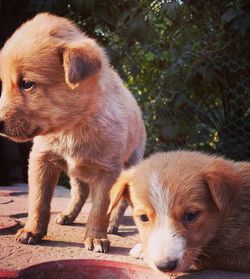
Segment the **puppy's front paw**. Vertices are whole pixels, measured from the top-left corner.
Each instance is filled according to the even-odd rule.
[[[138,243],[130,250],[129,255],[135,258],[139,259],[143,259],[144,257],[143,245],[142,243]]]
[[[64,225],[71,225],[73,222],[74,221],[71,215],[65,215],[62,213],[60,214],[56,217],[56,220],[55,220],[57,224]]]
[[[110,245],[110,241],[106,238],[99,239],[97,238],[93,238],[87,237],[84,242],[85,246],[86,249],[91,250],[95,252],[107,253],[109,250]]]
[[[34,233],[23,228],[24,229],[20,229],[15,236],[15,240],[18,242],[25,244],[36,244],[40,241],[41,241],[44,236],[44,234],[42,233]]]

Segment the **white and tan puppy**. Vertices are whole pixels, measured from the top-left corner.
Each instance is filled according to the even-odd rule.
[[[164,272],[184,272],[191,268],[201,269],[208,268],[250,272],[250,162],[234,162],[220,157],[210,156],[199,152],[177,151],[176,152],[158,153],[143,161],[137,166],[123,172],[111,191],[111,202],[109,210],[113,209],[122,197],[126,198],[132,206],[134,219],[138,228],[142,243],[137,245],[132,249],[131,254],[137,257],[143,257],[152,267]]]
[[[34,141],[29,163],[29,210],[28,219],[24,228],[17,233],[16,240],[23,243],[34,244],[41,240],[46,234],[50,215],[50,204],[53,192],[61,171],[64,170],[70,177],[72,197],[69,206],[57,219],[58,224],[71,224],[79,213],[90,192],[93,204],[87,223],[85,239],[85,245],[88,249],[103,252],[108,250],[109,242],[107,238],[107,231],[109,219],[106,214],[109,202],[109,190],[123,169],[135,164],[143,157],[145,141],[145,131],[140,109],[132,95],[124,86],[119,76],[111,67],[104,51],[95,41],[84,34],[70,20],[44,13],[38,15],[21,26],[6,43],[0,53],[0,76],[1,88],[0,111],[0,133],[17,142]],[[111,232],[117,230],[119,219],[124,208],[120,208],[112,217]]]

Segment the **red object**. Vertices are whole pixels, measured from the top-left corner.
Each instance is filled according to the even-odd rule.
[[[165,276],[165,275],[145,267],[120,262],[100,260],[62,260],[60,261],[53,261],[31,266],[25,269],[17,271],[0,270],[0,278],[14,278],[37,279],[35,278],[44,279],[66,279],[70,278],[85,279],[157,279],[169,278]]]

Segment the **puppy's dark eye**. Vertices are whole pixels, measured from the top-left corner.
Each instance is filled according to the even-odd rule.
[[[140,220],[143,222],[148,222],[149,220],[148,216],[145,214],[143,214],[139,216]]]
[[[35,83],[34,82],[29,80],[21,79],[20,82],[20,89],[23,90],[27,90],[25,91],[32,89]]]
[[[0,96],[1,98],[2,90],[2,81],[0,79]]]
[[[197,220],[199,216],[200,213],[198,211],[194,212],[196,211],[189,211],[191,212],[186,212],[183,217],[184,222],[188,223],[189,222],[193,222]]]

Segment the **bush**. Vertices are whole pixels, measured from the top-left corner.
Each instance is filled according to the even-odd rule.
[[[161,0],[121,0],[115,1],[83,0],[40,0],[16,0],[6,1],[0,0],[0,31],[2,35],[0,39],[1,45],[20,23],[40,12],[48,11],[74,20],[82,30],[99,41],[106,49],[111,59],[112,65],[116,68],[128,87],[136,97],[142,109],[148,134],[147,154],[157,150],[166,150],[184,148],[220,153],[234,159],[248,160],[250,156],[250,94],[249,90],[250,54],[250,3],[246,0],[223,1],[191,0]]]

